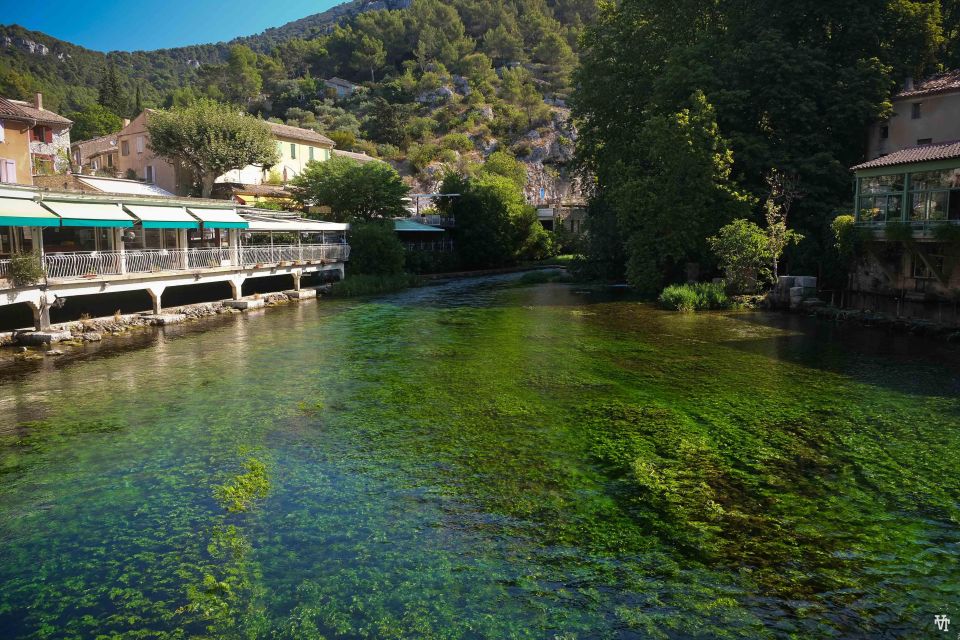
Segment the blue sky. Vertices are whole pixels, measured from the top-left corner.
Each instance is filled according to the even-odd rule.
[[[302,17],[323,11],[343,0],[285,0],[278,2],[259,0],[233,0],[229,2],[216,2],[209,0],[98,1],[26,0],[0,0],[0,19],[5,24],[18,24],[28,29],[42,31],[60,39],[99,51],[154,49],[217,42],[243,35],[251,35]]]

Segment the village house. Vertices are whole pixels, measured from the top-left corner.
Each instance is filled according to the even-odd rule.
[[[88,140],[71,143],[71,155],[74,171],[81,173],[95,174],[116,177],[118,170],[118,133],[113,133]]]
[[[354,93],[359,87],[359,85],[338,77],[334,77],[323,81],[326,87],[332,91],[336,98],[341,98],[348,97]]]
[[[31,155],[32,171],[33,175],[48,175],[69,169],[70,131],[72,121],[43,107],[43,97],[41,93],[36,93],[33,101],[9,100],[35,123],[28,133]]]
[[[0,97],[0,183],[31,185],[32,181],[30,146],[29,137],[33,122],[18,108],[10,101]]]
[[[851,276],[850,289],[860,296],[860,304],[883,310],[895,310],[898,314],[944,320],[943,312],[956,316],[955,306],[951,303],[960,292],[960,213],[960,141],[905,148],[853,167],[856,178],[856,223],[863,235],[862,252]]]
[[[277,144],[280,160],[276,165],[269,167],[250,165],[241,169],[233,170],[217,178],[216,182],[244,185],[258,185],[266,183],[286,183],[301,173],[308,162],[329,160],[334,144],[332,140],[314,131],[286,125],[268,122]],[[192,173],[183,168],[178,168],[165,159],[158,156],[150,149],[147,123],[153,111],[148,109],[124,127],[117,135],[118,154],[117,159],[118,174],[122,177],[142,180],[156,185],[165,190],[178,195],[189,195],[193,181]]]
[[[892,97],[893,110],[889,119],[871,125],[868,133],[867,158],[871,160],[911,147],[960,140],[960,70],[953,70],[932,76],[916,83],[911,77],[905,81],[901,91]]]
[[[44,108],[42,94],[37,93],[33,102],[0,98],[0,182],[8,183],[33,184],[32,175],[49,175],[69,168],[70,129],[72,121]]]

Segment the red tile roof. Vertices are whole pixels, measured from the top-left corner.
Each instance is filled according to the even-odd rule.
[[[858,170],[900,165],[913,163],[960,158],[960,140],[948,142],[909,147],[855,166],[851,170]]]
[[[0,97],[0,117],[5,117],[23,121],[32,120],[12,102],[6,98]]]
[[[931,76],[916,83],[912,89],[902,91],[894,96],[894,99],[900,99],[913,98],[928,95],[956,91],[960,91],[960,69],[945,72]]]
[[[17,100],[9,100],[13,104],[23,112],[28,117],[35,120],[39,123],[55,125],[68,126],[72,124],[72,121],[60,115],[46,109],[38,109],[29,102]]]

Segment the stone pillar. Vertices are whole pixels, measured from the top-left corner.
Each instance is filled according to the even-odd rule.
[[[302,270],[298,269],[290,271],[294,281],[294,290],[299,291],[301,288],[301,284]]]
[[[113,230],[113,235],[114,247],[118,250],[119,254],[118,263],[119,261],[119,273],[124,274],[127,272],[125,255],[125,244],[123,240],[124,228],[118,228]]]
[[[152,310],[154,314],[160,314],[162,309],[162,300],[161,302],[162,295],[165,290],[165,286],[155,286],[147,289],[152,301]]]
[[[35,331],[45,331],[49,330],[51,325],[50,316],[50,304],[46,302],[46,292],[41,292],[41,296],[37,304],[28,303],[33,314]]]
[[[189,268],[188,249],[188,229],[177,229],[177,248],[179,251],[180,268],[185,270]]]
[[[236,276],[230,279],[230,283],[234,300],[238,300],[242,298],[242,285],[246,278],[243,277]]]
[[[235,267],[240,266],[239,245],[239,229],[228,229],[228,245],[231,265]]]

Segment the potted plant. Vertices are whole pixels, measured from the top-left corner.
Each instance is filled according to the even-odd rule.
[[[39,254],[34,252],[29,253],[16,253],[11,256],[9,266],[9,277],[15,287],[20,287],[31,286],[42,281],[46,274]]]

